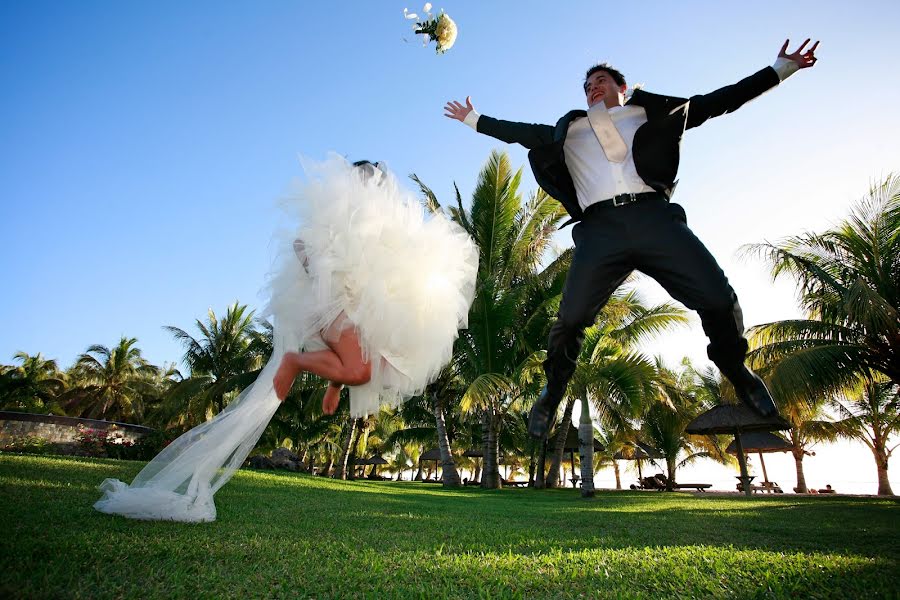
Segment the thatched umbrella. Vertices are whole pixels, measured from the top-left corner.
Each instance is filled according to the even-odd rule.
[[[570,462],[571,472],[574,480],[575,469],[574,464],[574,453],[580,451],[580,442],[578,438],[578,428],[570,426],[565,440],[563,450],[570,453]],[[593,437],[593,447],[596,452],[602,452],[605,448],[601,442]],[[548,447],[552,448],[555,447],[558,433],[548,439]],[[573,488],[577,484],[573,481]]]
[[[420,456],[420,461],[435,461],[435,478],[438,479],[438,466],[440,462],[441,458],[440,448],[434,448],[427,451]]]
[[[778,415],[764,417],[742,404],[734,405],[717,405],[691,421],[686,428],[688,434],[704,435],[730,434],[735,436],[736,450],[740,468],[742,485],[745,495],[751,496],[750,479],[747,470],[745,452],[742,445],[741,435],[746,433],[759,432],[766,432],[791,429],[790,424]]]
[[[641,469],[642,461],[650,459],[655,460],[665,458],[659,451],[644,443],[637,441],[629,444],[613,456],[614,460],[633,460],[637,463],[639,478],[639,482],[643,479]]]
[[[767,485],[769,482],[763,457],[763,453],[786,452],[792,449],[792,445],[781,437],[769,432],[751,432],[739,436],[741,446],[746,453],[753,452],[758,452],[765,482]],[[727,447],[726,452],[732,454],[737,454],[738,442],[738,437]]]
[[[354,478],[358,476],[357,468],[361,468],[362,472],[360,476],[364,475],[364,468],[369,464],[368,459],[357,457],[351,457],[352,463],[350,466],[350,471]]]
[[[367,459],[363,464],[367,465],[371,465],[373,467],[369,474],[369,477],[376,475],[376,471],[378,466],[388,464],[388,461],[378,454]]]

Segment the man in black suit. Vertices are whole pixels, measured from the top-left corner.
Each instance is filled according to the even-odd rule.
[[[626,79],[608,63],[594,66],[585,74],[584,91],[589,110],[572,110],[553,126],[505,121],[477,114],[468,96],[465,105],[453,100],[445,106],[445,116],[464,122],[479,132],[509,143],[518,143],[529,149],[529,160],[537,183],[565,207],[576,224],[572,232],[575,248],[558,315],[551,329],[544,368],[548,382],[531,411],[528,431],[535,437],[545,437],[576,365],[586,326],[590,326],[615,289],[636,269],[656,279],[674,298],[698,313],[709,341],[708,355],[734,386],[741,401],[765,416],[778,412],[764,382],[743,364],[749,347],[743,335],[742,313],[735,294],[714,258],[687,226],[685,212],[679,205],[668,203],[675,186],[682,132],[734,110],[773,87],[799,69],[814,66],[817,42],[805,52],[809,39],[790,55],[786,40],[774,65],[720,90],[686,99],[636,91],[625,104]]]

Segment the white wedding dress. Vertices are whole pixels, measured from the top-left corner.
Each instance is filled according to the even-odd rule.
[[[149,462],[130,485],[111,478],[99,485],[104,496],[93,505],[98,511],[134,518],[191,522],[214,521],[216,513],[212,495],[227,482],[248,456],[280,404],[272,380],[285,351],[325,349],[324,330],[332,334],[346,327],[355,328],[365,358],[371,363],[372,376],[367,384],[350,388],[351,416],[363,416],[376,412],[381,405],[395,405],[422,391],[450,359],[458,329],[467,326],[467,315],[474,293],[478,259],[477,248],[465,232],[441,214],[428,214],[414,195],[400,187],[394,175],[380,170],[355,168],[336,154],[323,163],[303,164],[309,179],[283,203],[292,225],[276,235],[276,262],[269,283],[270,301],[265,313],[273,318],[275,351],[257,379],[218,415],[180,436]]]

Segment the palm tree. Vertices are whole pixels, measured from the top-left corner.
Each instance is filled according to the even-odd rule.
[[[335,415],[324,415],[321,411],[321,402],[324,395],[325,383],[318,377],[309,373],[302,373],[297,379],[292,389],[273,417],[262,436],[257,448],[273,449],[279,447],[288,447],[296,453],[301,463],[307,463],[312,456],[313,463],[317,447],[333,448],[337,446],[341,431],[339,423],[346,413],[346,403],[341,403]],[[311,472],[314,465],[310,464],[306,466]]]
[[[693,436],[685,432],[687,425],[696,417],[710,408],[713,404],[697,388],[694,370],[688,366],[679,373],[663,367],[657,360],[658,382],[658,401],[651,404],[643,417],[642,437],[655,449],[663,455],[667,469],[667,490],[672,491],[677,469],[701,458],[711,458],[725,464],[732,461],[716,438],[708,436]],[[678,456],[684,452],[687,456],[678,463]]]
[[[427,392],[430,397],[436,425],[436,434],[441,455],[442,471],[442,484],[446,487],[460,487],[462,483],[451,452],[450,440],[447,429],[446,412],[452,397],[452,390],[450,382],[440,378],[430,386]]]
[[[342,425],[342,432],[339,458],[333,469],[332,477],[336,479],[348,480],[348,469],[350,457],[352,453],[355,442],[354,440],[358,441],[358,432],[362,426],[363,418],[353,417],[347,414],[346,419]]]
[[[823,403],[817,399],[813,400],[794,397],[781,398],[776,395],[775,400],[781,415],[790,423],[791,427],[786,436],[791,445],[791,453],[795,461],[795,467],[797,479],[796,493],[804,493],[808,492],[803,467],[803,461],[806,456],[815,454],[809,450],[815,443],[834,440],[836,436],[830,428],[824,408]]]
[[[532,355],[544,342],[552,313],[554,299],[558,300],[570,254],[565,252],[542,271],[539,267],[558,224],[567,213],[541,189],[524,204],[518,190],[522,171],[512,172],[506,153],[493,152],[478,177],[470,210],[465,210],[457,189],[457,206],[449,209],[450,215],[473,239],[479,248],[479,268],[475,298],[469,314],[469,328],[461,333],[457,349],[459,374],[466,385],[460,404],[464,412],[477,411],[482,415],[484,454],[483,487],[500,488],[498,464],[498,441],[501,424],[513,405],[523,401],[534,378]],[[422,185],[423,191],[436,210],[439,206],[433,193]]]
[[[143,421],[145,403],[154,397],[156,390],[155,382],[158,377],[158,369],[143,358],[136,339],[122,336],[117,346],[111,349],[101,345],[92,345],[80,356],[70,371],[73,386],[64,396],[69,410],[78,416],[111,420],[124,420],[139,423]]]
[[[888,381],[865,381],[844,398],[836,398],[831,402],[838,414],[840,421],[824,425],[839,436],[860,441],[870,449],[876,462],[878,481],[878,495],[893,495],[888,476],[888,461],[897,444],[889,448],[890,438],[900,433],[900,387]]]
[[[571,421],[571,414],[575,398],[582,400],[582,409],[579,439],[585,438],[580,451],[590,469],[590,481],[583,480],[583,489],[588,497],[593,488],[593,432],[588,403],[593,402],[604,425],[624,429],[630,429],[628,421],[638,416],[640,409],[650,395],[655,371],[651,360],[634,351],[637,344],[674,325],[687,323],[686,311],[668,303],[647,308],[635,291],[624,291],[615,294],[600,313],[594,326],[585,331],[584,341],[575,372],[568,388],[569,396],[558,432],[547,487],[554,487],[558,483],[564,443]]]
[[[256,329],[252,311],[236,302],[227,308],[225,316],[220,320],[210,308],[206,323],[196,319],[196,326],[202,335],[197,339],[182,329],[172,326],[164,327],[186,346],[183,361],[189,369],[190,375],[172,389],[164,410],[181,425],[192,426],[204,421],[222,410],[239,391],[253,382],[261,369],[265,360],[272,352],[271,325],[263,322],[260,329]]]
[[[14,360],[22,361],[20,366],[5,366],[0,369],[0,407],[5,410],[64,415],[65,413],[58,400],[66,386],[65,375],[59,371],[57,364],[54,360],[47,360],[39,353],[33,356],[18,351],[14,356]]]
[[[396,472],[398,481],[402,480],[404,471],[417,463],[420,453],[420,445],[413,443],[399,444],[395,445],[395,452],[389,460],[387,469],[392,472]]]
[[[157,371],[155,375],[151,378],[152,392],[145,396],[144,417],[144,423],[148,426],[161,429],[168,429],[171,424],[166,409],[167,401],[173,390],[185,379],[174,363],[164,363]]]
[[[821,234],[808,233],[788,238],[776,244],[751,244],[744,251],[762,256],[771,265],[773,278],[789,273],[799,281],[801,305],[808,315],[807,319],[789,320],[761,325],[752,329],[755,350],[751,355],[753,362],[771,366],[770,380],[776,396],[829,397],[857,387],[860,381],[885,379],[900,386],[900,178],[890,175],[881,184],[872,186],[868,194],[852,208],[850,217],[837,226]]]
[[[601,437],[604,442],[604,451],[598,455],[597,461],[601,464],[610,463],[613,468],[617,490],[622,489],[621,474],[616,458],[617,454],[630,452],[633,448],[632,444],[636,439],[636,429],[611,429],[601,430]],[[591,463],[582,456],[582,481],[594,474],[586,472]],[[582,453],[586,454],[586,450],[582,448]],[[593,480],[589,488],[593,489]],[[593,427],[592,423],[588,420],[589,424]]]
[[[392,454],[400,446],[391,441],[392,435],[403,427],[404,423],[400,414],[396,408],[389,408],[383,406],[374,418],[366,440],[366,447],[359,450],[359,456],[372,455],[383,456]],[[373,465],[369,475],[376,475],[376,465]]]

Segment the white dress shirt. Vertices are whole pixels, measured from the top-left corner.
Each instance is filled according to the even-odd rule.
[[[614,106],[609,112],[613,124],[625,141],[627,152],[624,161],[618,163],[609,161],[591,126],[588,118],[576,118],[570,123],[564,145],[564,154],[567,168],[572,178],[580,206],[584,209],[592,204],[621,194],[630,193],[650,192],[655,191],[645,183],[637,173],[632,154],[633,141],[636,130],[648,120],[643,106]]]

